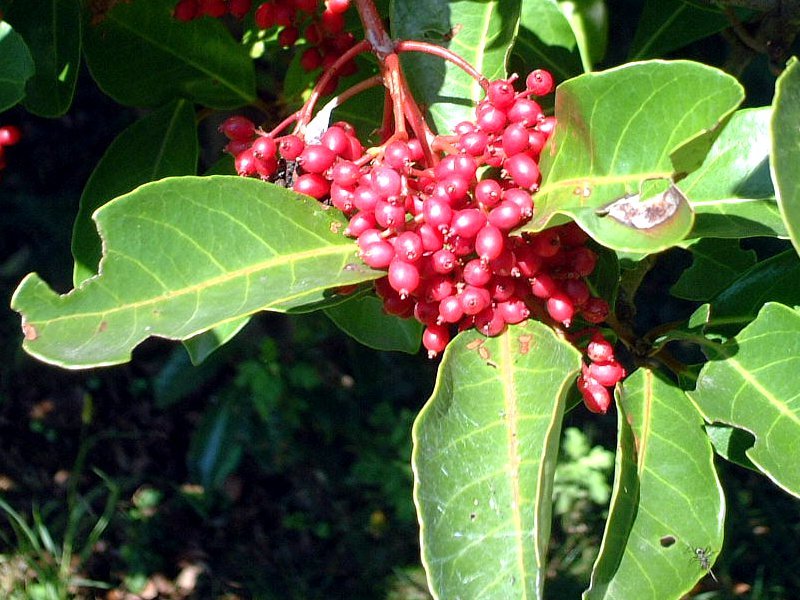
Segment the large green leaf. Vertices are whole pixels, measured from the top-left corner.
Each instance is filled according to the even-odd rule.
[[[739,278],[742,273],[756,263],[756,254],[751,250],[743,250],[737,240],[705,238],[690,246],[693,258],[693,264],[682,273],[679,279],[670,289],[671,294],[680,298],[699,301],[707,301],[711,299]]]
[[[565,80],[580,73],[582,69],[581,61],[574,32],[556,0],[527,0],[522,3],[519,29],[513,49],[514,54],[520,57],[521,76],[534,68],[546,68],[559,80]]]
[[[391,7],[392,34],[395,38],[421,40],[446,46],[466,60],[490,80],[505,77],[505,63],[518,27],[520,12],[520,0],[433,0],[426,2],[423,9],[417,0],[394,0]],[[448,133],[457,122],[474,119],[474,105],[483,98],[483,90],[477,82],[453,64],[426,54],[415,53],[403,55],[403,64],[408,79],[418,101],[429,108],[435,126],[440,133]]]
[[[771,169],[780,211],[795,248],[800,254],[800,171],[798,167],[800,163],[800,105],[800,62],[795,57],[778,80],[773,104]]]
[[[681,189],[689,198],[697,217],[690,238],[713,237],[737,238],[759,236],[787,236],[786,230],[780,215],[769,171],[769,160],[771,143],[769,126],[772,110],[767,108],[741,110],[734,113],[711,148],[702,165],[679,183]]]
[[[123,131],[112,143],[96,166],[83,191],[73,230],[72,251],[75,260],[73,280],[75,286],[96,273],[102,252],[101,241],[94,223],[91,219],[95,210],[112,199],[128,192],[142,184],[169,176],[195,175],[198,156],[198,146],[194,111],[191,103],[183,100],[176,100],[144,117]]]
[[[26,41],[31,51],[36,66],[34,75],[27,83],[24,105],[32,113],[46,117],[55,117],[64,114],[71,105],[80,65],[81,51],[81,16],[79,0],[26,0],[12,4],[7,18]]]
[[[746,430],[755,436],[755,444],[746,453],[747,457],[772,480],[790,493],[800,497],[800,464],[797,460],[800,435],[800,404],[798,398],[797,372],[800,367],[800,314],[795,310],[777,303],[767,303],[753,322],[715,352],[708,349],[711,359],[701,371],[696,388],[690,395],[709,422],[720,422]]]
[[[688,233],[692,225],[693,214],[687,202],[673,186],[664,189],[667,180],[676,178],[692,166],[699,167],[719,127],[742,100],[744,91],[735,79],[716,69],[688,61],[652,61],[630,64],[603,72],[585,74],[559,85],[556,95],[556,115],[558,122],[553,139],[541,156],[542,185],[536,196],[536,210],[533,218],[524,229],[534,231],[543,230],[558,213],[570,216],[603,245],[622,251],[643,253],[656,252],[676,244]],[[656,188],[652,182],[661,179],[662,188]]]
[[[723,492],[713,464],[713,450],[704,430],[701,416],[682,390],[653,371],[640,369],[625,380],[618,402],[620,438],[618,443],[616,476],[610,512],[602,545],[592,576],[592,583],[584,598],[663,600],[681,598],[706,573],[699,561],[694,559],[696,549],[707,550],[712,560],[722,547],[725,508]]]
[[[771,301],[793,306],[800,306],[800,287],[797,282],[800,281],[800,261],[794,251],[787,251],[758,263],[746,271],[712,300],[711,315],[708,326],[715,331],[731,331],[742,327],[754,319],[764,304]]]
[[[261,310],[285,311],[327,299],[331,288],[373,279],[382,274],[364,267],[357,258],[353,241],[342,236],[344,217],[309,198],[257,180],[225,176],[171,178],[148,184],[99,208],[94,217],[103,240],[104,255],[97,275],[66,295],[57,295],[34,273],[26,277],[14,294],[11,307],[22,314],[26,351],[43,361],[72,369],[114,364],[129,361],[131,350],[150,335],[180,340]]]
[[[629,55],[630,61],[663,56],[671,51],[718,32],[730,26],[730,21],[722,11],[712,4],[705,4],[683,0],[646,0]]]
[[[25,83],[34,73],[35,68],[33,59],[27,46],[20,35],[14,31],[8,23],[0,21],[0,112],[12,107],[25,96]]]
[[[96,13],[88,9],[84,29],[84,50],[90,70],[101,89],[121,104],[154,107],[180,97],[214,108],[232,110],[255,100],[255,80],[254,65],[245,46],[238,43],[218,19],[202,18],[186,23],[178,21],[171,16],[175,3],[170,0],[137,0],[133,2],[118,2],[108,11]]]
[[[343,331],[359,342],[371,348],[384,351],[399,351],[413,354],[419,351],[423,326],[415,319],[404,319],[386,314],[383,310],[383,301],[370,293],[361,293],[337,305],[324,309],[327,316]]]
[[[578,352],[546,326],[536,321],[529,321],[495,338],[485,338],[473,330],[461,333],[448,345],[440,366],[433,394],[418,416],[413,429],[412,465],[415,473],[414,496],[421,528],[422,558],[434,597],[443,599],[464,598],[509,600],[541,597],[544,581],[552,504],[552,478],[556,463],[565,397],[580,365]]]

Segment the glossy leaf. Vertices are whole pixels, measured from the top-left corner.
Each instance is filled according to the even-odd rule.
[[[787,236],[786,230],[780,215],[769,171],[770,141],[769,125],[772,109],[768,108],[748,109],[735,112],[714,143],[701,166],[678,184],[681,189],[689,198],[696,214],[695,225],[689,237],[693,238],[710,237],[740,238],[758,236]]]
[[[181,340],[261,310],[285,311],[327,299],[332,288],[372,279],[382,274],[366,268],[356,259],[354,242],[340,234],[345,225],[343,217],[307,197],[261,181],[236,177],[176,177],[145,185],[97,210],[94,217],[103,240],[104,254],[98,274],[67,294],[58,296],[34,273],[25,278],[16,291],[11,306],[23,315],[26,351],[43,361],[73,369],[127,362],[133,348],[150,335]]]
[[[0,21],[0,112],[12,107],[24,97],[26,81],[34,74],[34,61],[28,48],[22,38],[8,23]]]
[[[800,173],[797,168],[800,163],[800,130],[797,125],[800,120],[800,62],[795,58],[778,79],[773,105],[771,170],[781,214],[796,250],[800,253]]]
[[[618,442],[616,476],[610,511],[600,553],[594,568],[590,589],[584,595],[585,599],[653,599],[678,598],[687,593],[706,572],[694,557],[694,548],[708,549],[713,561],[723,544],[724,496],[713,463],[713,450],[702,426],[704,421],[682,390],[655,372],[641,368],[625,380],[618,402],[620,438]]]
[[[716,33],[730,26],[729,18],[717,7],[711,4],[681,0],[646,0],[629,54],[629,60],[637,60],[662,56],[669,52],[687,45],[695,41]]]
[[[194,110],[189,102],[178,100],[150,113],[124,130],[112,143],[96,166],[83,191],[73,229],[72,250],[75,261],[73,280],[75,286],[96,273],[102,252],[100,238],[91,216],[96,209],[116,197],[131,191],[142,184],[169,176],[192,175],[197,171],[198,145]]]
[[[100,88],[120,104],[151,107],[159,106],[176,98],[185,98],[213,108],[232,109],[248,104],[255,99],[255,80],[254,65],[245,47],[237,42],[218,19],[202,18],[182,23],[172,17],[173,3],[160,0],[136,0],[136,2],[115,2],[111,8],[89,3],[84,25],[84,51],[90,71]]]
[[[707,433],[716,453],[729,461],[754,471],[758,471],[757,467],[747,458],[746,451],[752,447],[754,443],[754,437],[744,430],[725,425],[715,424],[710,424],[705,427]]]
[[[35,63],[35,74],[27,83],[24,104],[27,110],[40,116],[53,117],[63,115],[71,105],[80,66],[81,52],[81,14],[78,0],[27,0],[11,4],[7,17],[27,43]]]
[[[227,322],[222,324],[183,341],[183,345],[188,353],[193,365],[199,365],[205,361],[208,357],[232,339],[249,323],[250,316]]]
[[[521,6],[520,25],[513,49],[514,54],[520,57],[520,75],[522,76],[534,68],[544,68],[550,71],[558,81],[565,80],[582,72],[582,67],[574,32],[559,6],[557,0],[525,0]]]
[[[335,306],[325,309],[326,315],[343,331],[360,343],[377,350],[388,351],[397,351],[413,354],[420,349],[422,326],[415,318],[405,319],[386,314],[383,310],[383,302],[371,293],[361,293]]]
[[[682,171],[672,162],[679,159],[683,169],[696,157],[700,147],[710,145],[714,132],[742,100],[743,91],[735,79],[713,68],[686,61],[653,61],[626,65],[603,72],[585,74],[559,85],[556,95],[556,114],[558,122],[553,138],[541,157],[542,183],[537,195],[535,217],[523,228],[534,232],[543,229],[559,213],[572,217],[600,243],[616,250],[641,253],[656,252],[677,244],[690,231],[693,215],[685,199],[678,201],[679,193],[672,190],[669,198],[663,195],[666,182]],[[647,222],[635,221],[629,223],[609,213],[609,207],[625,201]],[[638,200],[648,200],[650,207],[637,204]],[[707,93],[708,88],[717,91],[712,95]],[[660,179],[662,188],[654,187]]]
[[[736,240],[703,239],[689,247],[693,257],[693,264],[682,273],[679,279],[669,290],[672,295],[689,300],[706,301],[710,300],[736,280],[746,270],[756,263],[755,251],[742,249]]]
[[[755,444],[746,453],[747,457],[774,482],[789,493],[800,496],[800,465],[797,460],[797,441],[800,437],[800,405],[798,401],[797,373],[800,368],[800,314],[795,310],[777,303],[766,303],[755,320],[716,352],[709,351],[711,359],[701,371],[695,391],[689,393],[707,421],[722,423],[746,430],[755,436]]]
[[[415,39],[443,45],[458,54],[489,79],[504,78],[506,59],[514,40],[520,17],[520,0],[458,0],[454,1],[434,0],[425,3],[425,8],[421,10],[419,2],[414,0],[395,0],[391,6],[392,35],[399,39]],[[449,133],[454,125],[461,121],[474,119],[474,105],[484,97],[483,90],[477,82],[453,64],[427,54],[409,53],[402,57],[408,80],[419,103],[428,107],[436,128],[441,133]]]
[[[746,271],[713,300],[709,325],[712,329],[730,332],[732,328],[740,328],[754,319],[765,302],[773,301],[792,306],[800,306],[800,287],[797,283],[800,279],[800,261],[794,252],[788,251],[760,262]]]
[[[434,392],[418,416],[413,429],[412,465],[415,473],[414,496],[421,528],[422,558],[434,598],[474,598],[503,600],[541,597],[544,581],[552,504],[552,479],[557,457],[565,396],[573,384],[580,364],[578,352],[546,326],[533,320],[512,328],[496,338],[486,338],[472,329],[457,336],[445,350]]]
[[[559,0],[559,7],[572,28],[577,44],[585,72],[591,71],[594,64],[600,61],[604,57],[608,41],[608,13],[605,0]]]

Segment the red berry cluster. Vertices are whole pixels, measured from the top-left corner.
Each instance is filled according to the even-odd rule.
[[[615,358],[613,347],[599,332],[595,332],[588,344],[586,354],[591,363],[582,366],[582,372],[577,381],[577,386],[583,397],[585,405],[593,412],[606,413],[611,401],[611,396],[608,388],[612,388],[626,375],[626,371]]]
[[[555,118],[545,116],[539,104],[530,97],[551,93],[554,81],[548,72],[539,70],[528,75],[524,91],[514,89],[515,77],[488,83],[486,99],[476,106],[475,121],[458,123],[453,134],[435,137],[427,156],[419,139],[391,136],[383,145],[365,151],[349,124],[339,122],[328,128],[316,142],[308,143],[295,134],[272,138],[243,117],[230,117],[220,128],[229,139],[228,151],[235,155],[238,174],[279,181],[297,191],[335,206],[350,218],[346,233],[356,239],[360,257],[369,267],[386,270],[388,274],[374,285],[387,313],[416,319],[424,324],[423,344],[432,358],[444,350],[454,331],[475,327],[486,336],[494,336],[532,316],[569,327],[577,316],[592,324],[604,322],[610,309],[604,299],[593,297],[585,278],[593,272],[598,257],[586,244],[588,237],[574,222],[537,233],[512,233],[531,218],[540,177],[538,162],[541,150],[555,128]],[[581,379],[603,387],[611,378],[606,367],[601,384],[594,375]],[[592,388],[587,403],[599,393]]]
[[[21,139],[21,132],[17,127],[9,125],[4,126],[0,126],[0,171],[6,168],[5,147],[17,144]]]

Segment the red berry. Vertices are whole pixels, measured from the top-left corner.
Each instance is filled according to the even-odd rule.
[[[539,180],[540,174],[539,168],[534,159],[525,154],[517,154],[506,159],[503,165],[509,175],[516,185],[523,188],[530,189],[537,185]]]
[[[305,144],[297,135],[288,135],[279,139],[279,153],[286,161],[293,161],[297,159],[303,151]]]
[[[272,137],[266,136],[259,136],[252,145],[253,152],[258,157],[273,157],[276,153],[277,149],[277,145]]]
[[[553,91],[554,85],[554,80],[551,73],[542,69],[538,69],[531,72],[526,79],[526,87],[533,95],[538,96],[546,95]]]
[[[208,16],[214,18],[219,18],[225,15],[227,11],[227,6],[224,0],[199,0],[198,14]]]
[[[594,324],[598,324],[603,322],[608,318],[609,310],[609,306],[607,302],[600,298],[590,298],[582,308],[581,313],[582,317],[587,321]]]
[[[511,324],[516,324],[521,322],[528,318],[530,314],[530,312],[523,300],[517,299],[507,301],[499,302],[496,309],[506,323]]]
[[[298,164],[306,171],[310,173],[323,173],[331,167],[336,159],[336,155],[328,148],[320,144],[314,144],[305,147],[297,159]]]
[[[588,370],[590,376],[600,384],[607,387],[611,387],[617,384],[620,380],[624,378],[626,374],[625,370],[617,361],[613,361],[606,363],[593,363],[589,365]]]
[[[248,14],[251,9],[252,5],[252,0],[228,0],[228,10],[230,14],[239,19],[241,19]]]
[[[463,290],[459,297],[463,311],[467,315],[476,315],[489,306],[491,302],[491,298],[489,292],[484,288],[468,285]]]
[[[176,5],[173,11],[173,16],[177,21],[187,22],[192,20],[198,16],[199,8],[197,0],[180,0]]]
[[[441,300],[439,304],[439,314],[442,321],[448,323],[456,323],[462,319],[464,315],[464,312],[461,301],[459,296],[451,295]]]
[[[383,269],[388,267],[394,258],[395,254],[395,250],[391,243],[381,240],[368,245],[361,251],[360,256],[363,261],[369,266],[376,269]]]
[[[395,249],[399,258],[411,262],[415,262],[422,257],[423,249],[423,244],[420,236],[415,232],[407,231],[399,234],[395,240]]]
[[[505,330],[506,326],[506,322],[500,312],[490,307],[488,307],[475,316],[475,328],[485,335],[491,337],[497,336]]]
[[[591,412],[605,414],[610,406],[611,398],[607,389],[592,379],[586,379],[582,376],[578,376],[577,387],[583,397],[585,405]]]
[[[450,229],[452,233],[463,238],[474,238],[477,234],[485,225],[487,221],[486,215],[480,209],[463,209],[454,213],[451,223]]]
[[[407,143],[399,140],[395,140],[386,147],[384,154],[384,159],[387,165],[395,169],[401,170],[402,169],[412,162],[412,153]]]
[[[550,117],[545,117],[539,122],[538,127],[539,131],[540,131],[549,137],[553,132],[555,128],[557,122],[555,117],[549,116]]]
[[[265,2],[258,6],[255,12],[254,19],[255,23],[258,28],[263,30],[272,28],[275,24],[275,6],[269,2]]]
[[[477,183],[474,190],[475,199],[487,208],[491,208],[497,205],[500,201],[502,194],[502,189],[499,183],[493,179],[485,179]]]
[[[316,173],[306,173],[297,178],[293,184],[292,189],[297,192],[308,195],[318,200],[324,198],[329,192],[329,183],[320,175]]]
[[[322,56],[316,47],[312,47],[306,49],[302,54],[300,58],[300,66],[304,71],[309,72],[319,68],[322,63]]]
[[[487,95],[489,102],[494,106],[503,110],[511,106],[514,102],[516,93],[511,82],[507,80],[498,80],[490,83],[488,88]]]
[[[532,126],[540,122],[543,117],[543,112],[539,104],[532,100],[525,98],[518,98],[508,112],[508,119],[512,122],[520,122],[527,125]]]
[[[531,278],[531,291],[534,296],[538,298],[545,299],[549,298],[559,290],[557,283],[553,280],[551,276],[546,273],[540,273]]]
[[[324,146],[328,148],[337,155],[341,156],[348,152],[350,148],[350,137],[341,126],[332,125],[321,135],[320,143]]]
[[[255,124],[249,119],[240,115],[235,115],[228,118],[220,124],[219,129],[229,140],[250,140],[255,133]]]
[[[492,276],[492,271],[486,263],[478,259],[474,259],[469,261],[463,266],[462,277],[467,284],[478,287],[482,287],[488,284]]]
[[[424,346],[428,351],[429,358],[434,358],[445,349],[450,339],[450,334],[448,328],[442,325],[429,325],[423,332],[422,341]]]
[[[592,338],[587,347],[587,356],[594,362],[598,362],[602,363],[609,362],[614,360],[614,352],[613,347],[600,333],[596,333]]]
[[[256,158],[252,150],[253,149],[247,149],[237,155],[235,159],[235,167],[236,171],[239,176],[247,177],[255,175],[257,173],[256,162]]]
[[[504,153],[509,157],[524,151],[529,148],[529,133],[526,127],[520,123],[512,123],[504,129],[502,136],[502,145]]]
[[[393,168],[386,166],[378,166],[373,169],[371,177],[372,185],[373,190],[382,198],[386,199],[393,196],[397,196],[401,193],[402,183],[402,179],[399,173]]]
[[[300,35],[299,31],[296,27],[292,26],[288,26],[281,30],[277,38],[278,43],[284,48],[288,48],[294,45],[298,40]]]
[[[552,318],[556,321],[562,323],[565,327],[569,327],[573,318],[575,311],[574,305],[572,301],[567,295],[560,292],[556,292],[547,299],[546,306],[547,311]]]
[[[477,234],[475,242],[475,250],[482,261],[487,262],[498,258],[503,252],[505,245],[505,237],[499,228],[490,224],[486,224]]]
[[[334,12],[327,8],[322,14],[321,21],[323,29],[330,34],[336,34],[341,33],[344,29],[345,23],[343,14]]]
[[[419,286],[420,282],[420,274],[417,268],[414,264],[395,258],[390,264],[388,270],[388,277],[390,285],[399,293],[401,297],[407,296],[414,292]]]
[[[317,10],[318,0],[293,0],[293,3],[296,9],[296,10],[304,12],[308,14],[312,14]]]
[[[518,226],[522,221],[522,214],[518,206],[512,202],[505,201],[490,211],[488,217],[488,221],[491,225],[504,231],[508,231]]]

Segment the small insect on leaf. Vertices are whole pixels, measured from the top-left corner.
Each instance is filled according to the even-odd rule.
[[[701,568],[709,574],[715,582],[718,581],[711,569],[713,553],[708,547],[704,548],[696,547],[691,549],[693,554],[693,560],[696,560],[700,564]]]
[[[666,548],[670,547],[675,544],[676,540],[675,536],[670,535],[666,535],[661,537],[659,541],[661,546]]]
[[[688,200],[683,193],[674,183],[670,182],[666,190],[646,199],[641,200],[641,192],[636,194],[628,194],[597,210],[596,215],[603,217],[607,216],[622,224],[640,230],[647,230],[652,229],[668,221],[676,215],[681,207],[688,207]]]

